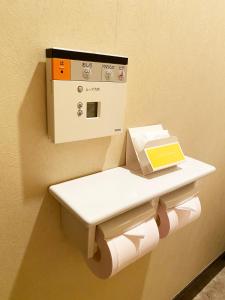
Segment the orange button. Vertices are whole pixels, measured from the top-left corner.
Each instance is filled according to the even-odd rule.
[[[52,80],[71,80],[71,63],[69,59],[52,58]]]

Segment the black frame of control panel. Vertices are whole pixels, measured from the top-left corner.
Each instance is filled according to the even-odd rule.
[[[47,48],[46,51],[46,57],[49,58],[56,58],[67,59],[85,61],[95,62],[108,63],[114,64],[127,65],[128,63],[128,59],[127,57],[123,57],[110,55],[94,53],[82,52],[77,51],[60,49],[54,48]]]

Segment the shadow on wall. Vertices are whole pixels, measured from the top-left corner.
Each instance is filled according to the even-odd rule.
[[[95,277],[89,270],[79,252],[64,236],[60,224],[60,205],[46,192],[48,185],[95,172],[101,170],[111,141],[110,137],[81,142],[61,144],[56,145],[50,142],[47,137],[46,120],[45,63],[39,63],[34,73],[19,114],[19,127],[22,177],[22,183],[24,194],[24,201],[36,200],[41,202],[40,209],[13,287],[10,298],[12,300],[60,300],[64,299],[69,300],[109,300],[113,299],[122,300],[140,300],[142,293],[145,277],[148,265],[149,254],[114,277],[108,280],[101,280]]]
[[[149,256],[148,255],[110,279],[106,280],[100,280],[91,273],[86,265],[84,260],[77,248],[67,240],[61,229],[60,222],[60,212],[59,205],[51,195],[47,194],[44,199],[38,216],[23,260],[9,300],[63,300],[61,299],[70,300],[116,300],[140,300],[142,297],[142,291],[148,266]]]
[[[84,141],[60,144],[55,145],[49,140],[47,135],[46,108],[46,94],[45,71],[45,62],[40,62],[37,66],[32,78],[19,113],[18,122],[20,141],[22,180],[25,201],[26,200],[42,199],[44,192],[49,185],[74,178],[93,173],[102,169],[110,142],[111,137],[106,137],[99,139],[94,139],[90,141]]]

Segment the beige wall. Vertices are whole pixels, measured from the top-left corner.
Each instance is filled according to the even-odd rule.
[[[225,2],[221,0],[178,0],[170,1],[92,0],[16,1],[2,0],[0,14],[0,80],[1,84],[0,153],[1,187],[0,217],[0,299],[33,300],[150,300],[168,300],[180,290],[213,259],[225,249],[225,220],[224,216],[225,184],[225,141],[224,137],[225,119]],[[217,166],[217,172],[201,182],[201,194],[203,211],[200,220],[160,242],[157,249],[110,280],[102,281],[90,273],[77,249],[72,247],[64,236],[60,228],[59,205],[47,194],[47,187],[54,183],[123,164],[125,157],[124,134],[116,137],[54,145],[47,139],[46,126],[45,48],[52,46],[122,54],[129,56],[128,97],[126,115],[126,127],[138,126],[161,122],[181,139],[185,153]]]

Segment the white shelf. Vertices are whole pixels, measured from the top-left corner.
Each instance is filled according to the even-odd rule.
[[[178,167],[165,170],[146,176],[135,173],[124,167],[118,167],[91,175],[50,186],[49,191],[62,205],[68,208],[82,220],[85,222],[88,227],[93,227],[121,213],[129,210],[140,205],[199,179],[215,171],[214,167],[210,165],[194,159],[187,157],[185,162],[180,163]]]

